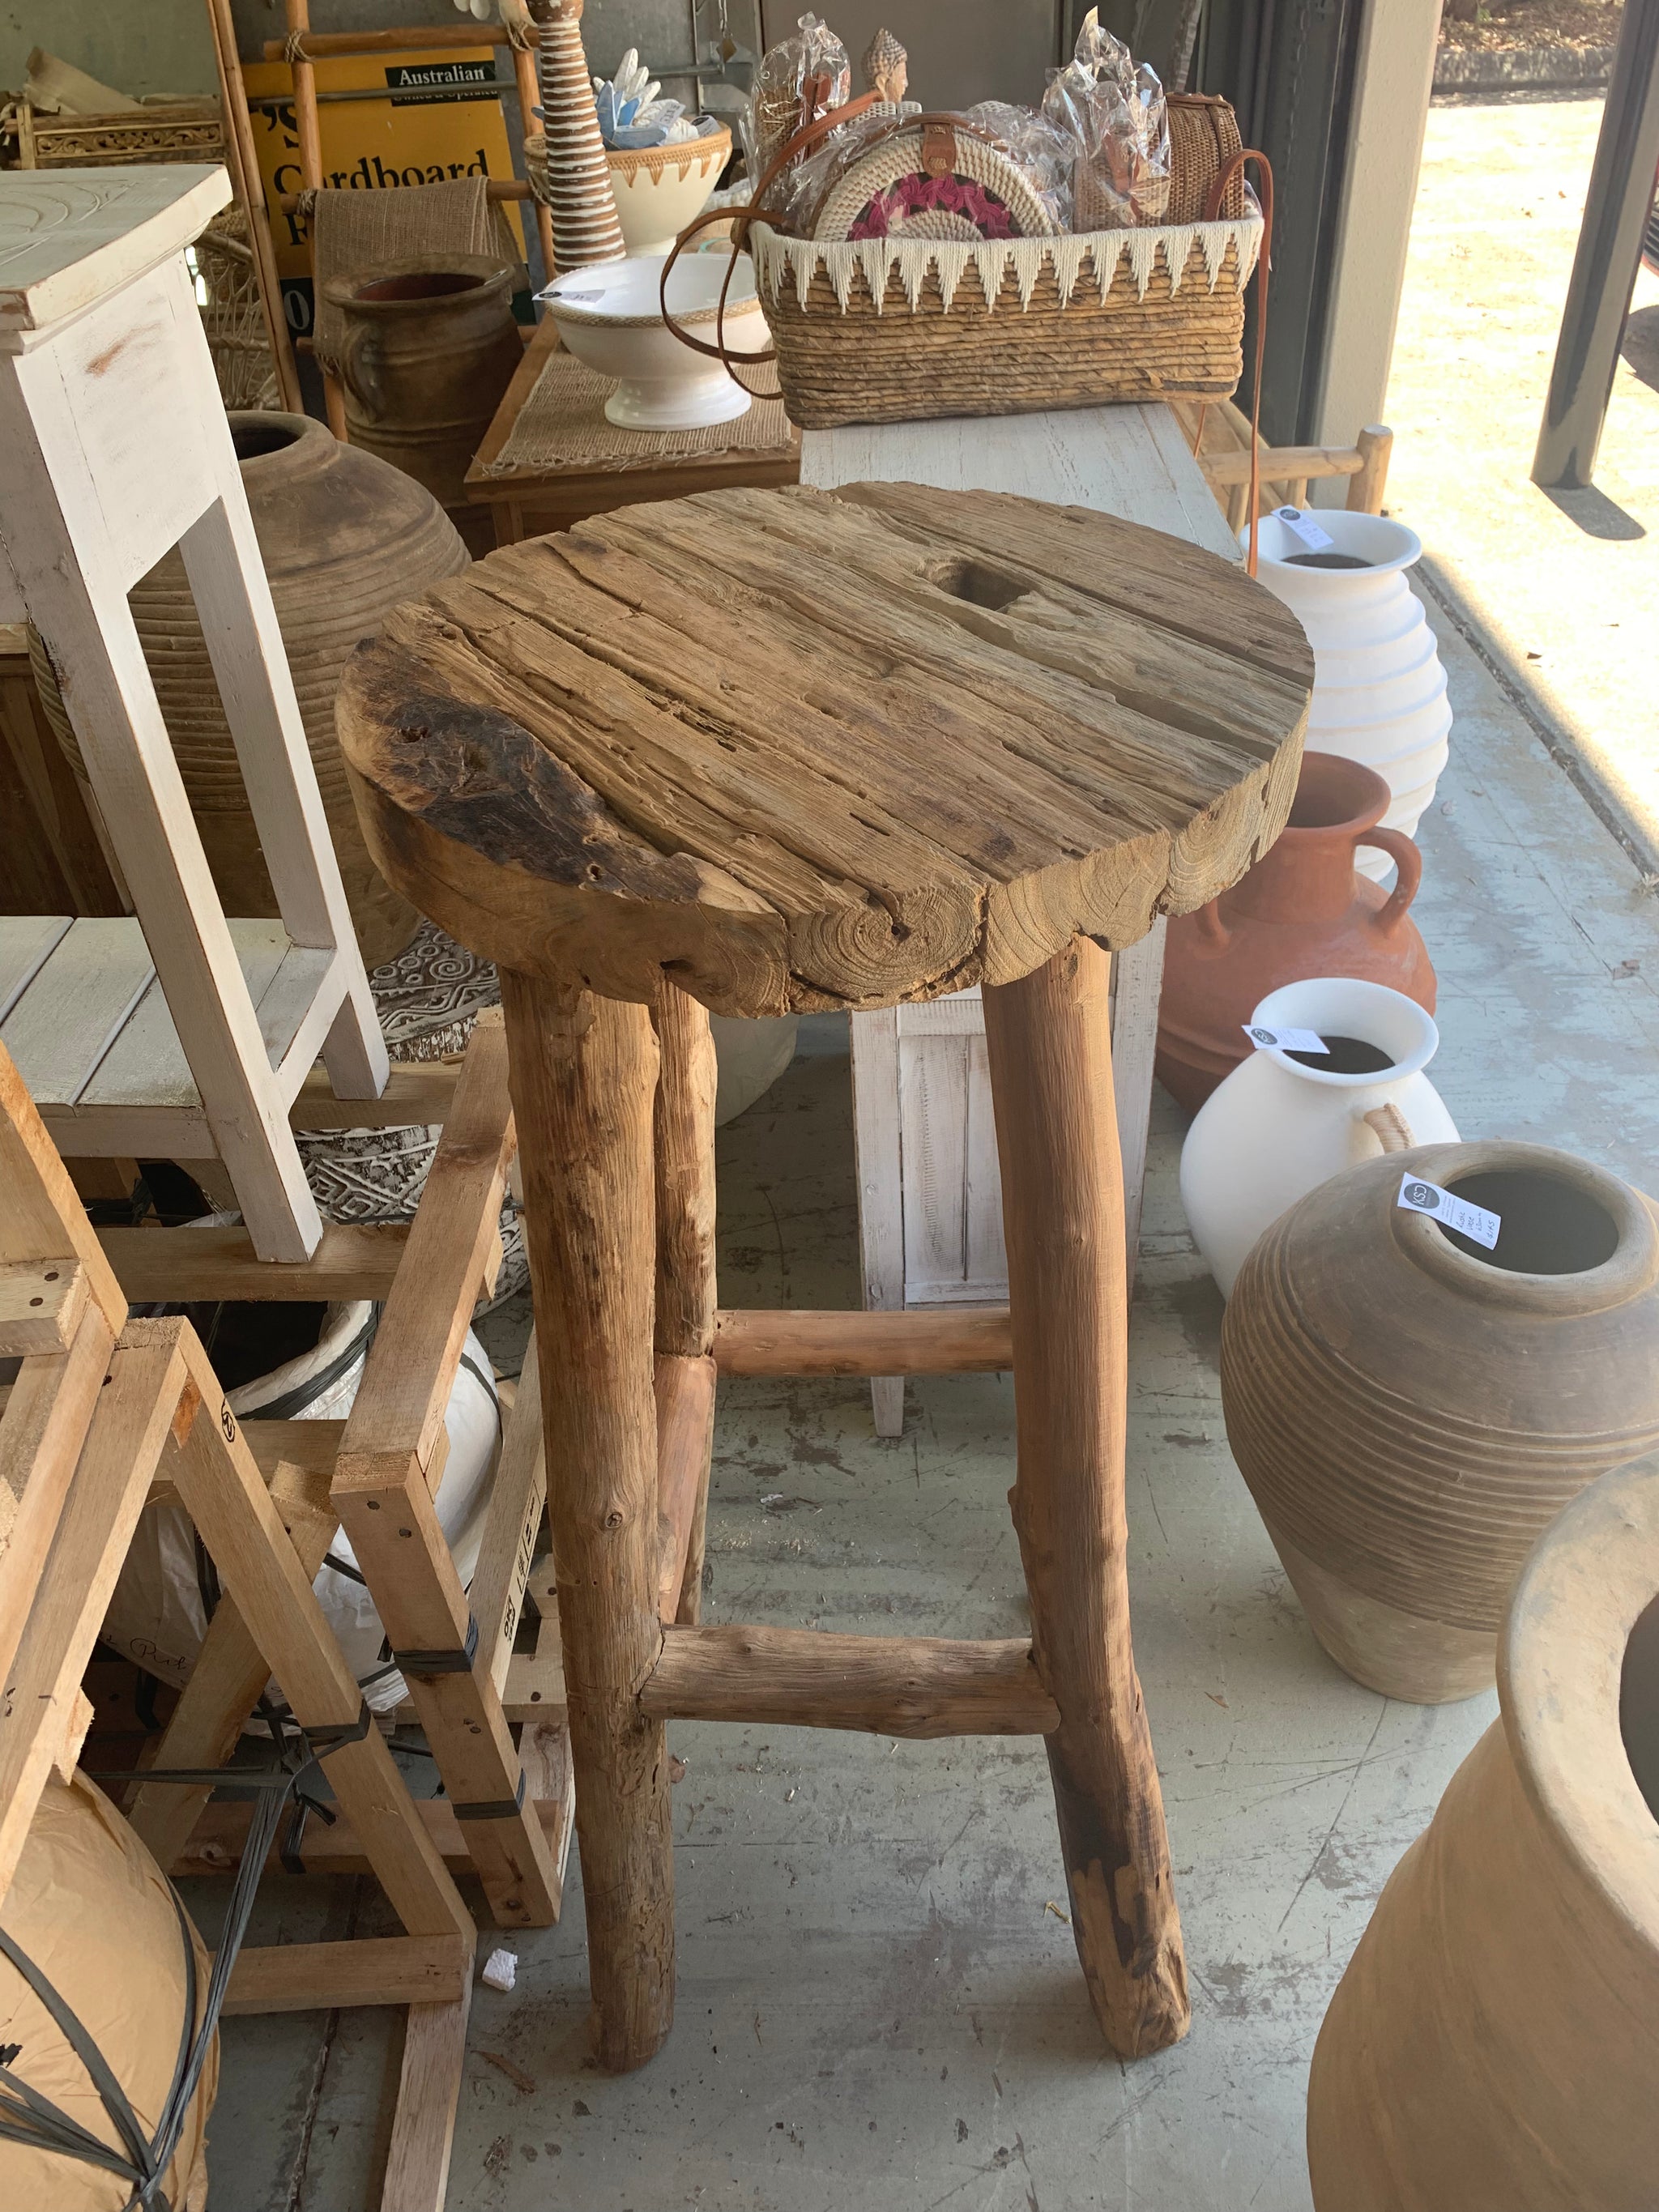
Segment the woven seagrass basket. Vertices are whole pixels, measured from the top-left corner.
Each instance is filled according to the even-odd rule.
[[[1230,397],[1241,379],[1243,293],[1261,245],[1262,219],[1243,214],[1212,222],[976,242],[866,239],[845,242],[793,238],[756,220],[747,232],[788,416],[803,429],[960,416],[986,416],[1179,396]]]

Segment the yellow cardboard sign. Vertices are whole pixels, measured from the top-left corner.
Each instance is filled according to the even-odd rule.
[[[386,99],[319,101],[319,121],[324,185],[331,189],[382,191],[480,174],[505,179],[514,173],[495,74],[495,48],[319,58],[314,64],[317,92],[385,90]],[[244,72],[249,99],[281,98],[281,106],[252,106],[252,117],[285,297],[296,280],[309,280],[312,267],[303,228],[293,216],[276,212],[278,197],[302,189],[291,70],[283,62],[246,65]],[[300,300],[288,300],[289,321],[299,328],[309,328],[309,281]],[[523,252],[523,233],[517,206],[507,202],[503,210]]]

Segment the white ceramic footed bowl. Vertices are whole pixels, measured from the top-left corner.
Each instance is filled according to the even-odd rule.
[[[563,272],[540,295],[568,349],[586,365],[619,382],[605,405],[607,418],[623,428],[647,430],[697,428],[736,418],[748,410],[751,398],[721,364],[681,343],[662,320],[659,297],[665,256],[635,256]],[[721,321],[719,295],[732,261],[726,252],[686,253],[668,276],[668,304],[676,321],[710,344]],[[732,356],[760,354],[769,342],[750,260],[738,255],[726,297],[723,319],[724,343]]]

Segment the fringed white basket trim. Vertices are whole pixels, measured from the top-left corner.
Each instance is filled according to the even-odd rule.
[[[1028,308],[1045,264],[1052,268],[1062,305],[1068,303],[1088,264],[1091,281],[1103,301],[1126,258],[1139,295],[1144,300],[1161,258],[1168,271],[1172,292],[1181,289],[1194,243],[1200,248],[1212,293],[1219,281],[1230,246],[1236,248],[1240,291],[1255,269],[1264,229],[1260,216],[1238,219],[1006,240],[969,241],[866,240],[842,242],[818,241],[781,234],[759,221],[750,226],[748,240],[763,296],[774,301],[790,285],[804,311],[817,270],[826,273],[843,313],[848,308],[855,275],[861,276],[878,313],[884,311],[890,276],[896,271],[912,313],[917,311],[928,269],[934,270],[947,312],[969,264],[975,267],[985,298],[994,308],[1009,271],[1014,274],[1022,309]]]

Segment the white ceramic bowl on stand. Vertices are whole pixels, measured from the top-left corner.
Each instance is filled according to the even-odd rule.
[[[720,363],[684,345],[663,323],[659,301],[664,256],[634,256],[562,273],[540,295],[568,349],[587,367],[620,381],[605,405],[608,420],[623,428],[643,430],[693,428],[734,419],[748,410],[751,398]],[[731,262],[728,253],[687,252],[675,265],[668,278],[668,304],[676,321],[710,344],[720,323],[720,294]],[[727,351],[734,356],[762,353],[769,342],[750,260],[739,255],[726,295],[722,329]]]
[[[1390,518],[1320,508],[1310,516],[1334,541],[1328,552],[1356,564],[1324,567],[1273,514],[1261,519],[1259,579],[1297,613],[1315,653],[1316,677],[1305,742],[1310,748],[1357,760],[1383,775],[1394,794],[1384,823],[1413,836],[1447,761],[1452,715],[1436,640],[1405,573],[1422,555],[1416,533]],[[1361,872],[1378,881],[1392,865],[1385,854],[1368,848],[1355,860]]]

